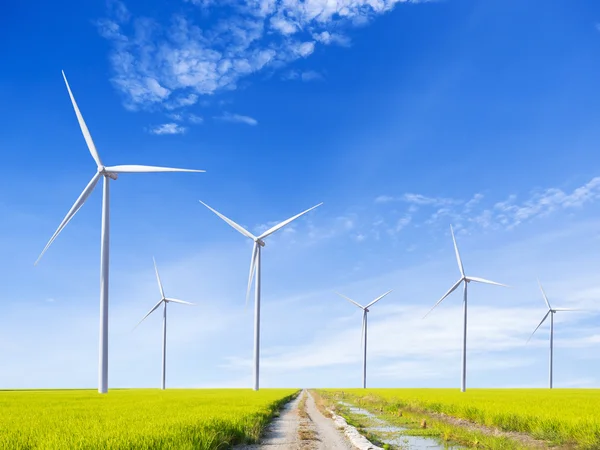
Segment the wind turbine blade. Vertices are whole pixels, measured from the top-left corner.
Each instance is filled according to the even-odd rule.
[[[364,307],[353,300],[336,291],[334,291],[335,293],[348,301],[352,303],[358,307],[364,310],[366,308]]]
[[[187,169],[177,168],[160,167],[156,166],[138,165],[118,165],[116,166],[106,167],[106,171],[117,173],[144,173],[167,172],[192,172],[196,173],[205,172],[204,170]]]
[[[255,241],[256,241],[257,238],[249,232],[239,225],[233,221],[217,211],[206,204],[200,200],[200,204],[201,203],[231,226],[232,227],[242,234],[246,236]]]
[[[80,195],[60,224],[57,229],[48,242],[38,258],[34,264],[36,266],[41,259],[44,254],[56,238],[82,206],[93,190],[102,175],[98,171],[94,176]]]
[[[364,340],[365,328],[366,314],[368,313],[365,311],[363,311],[363,316],[361,334],[361,348],[362,350]]]
[[[274,226],[259,236],[259,239],[263,239],[272,234],[291,222],[321,205],[324,203],[322,202],[292,217]]]
[[[164,299],[168,302],[172,302],[175,303],[191,305],[196,305],[193,303],[177,299],[171,298],[166,298]]]
[[[154,256],[153,258],[154,266],[157,279],[161,295],[161,298],[165,298],[165,296],[163,288],[159,274],[157,267],[157,266]]]
[[[423,317],[423,320],[428,315],[447,297],[456,289],[457,289],[461,282],[463,282],[464,278],[460,278],[444,295]]]
[[[548,311],[543,318],[539,324],[533,332],[527,341],[527,343],[529,342],[535,333],[537,331],[547,318],[551,312],[552,311]]]
[[[501,286],[506,287],[510,287],[507,285],[503,284],[492,281],[477,277],[472,277],[468,276],[470,277],[465,277],[467,280],[482,283],[488,284]]]
[[[254,242],[252,254],[251,261],[249,276],[248,281],[246,298],[245,305],[245,310],[247,307],[249,298],[253,279],[256,269],[256,261],[258,249],[258,243]]]
[[[163,301],[163,299],[162,299],[150,310],[134,328],[134,330],[153,312],[160,306]]]
[[[386,296],[393,291],[391,290],[389,290],[389,291],[380,296],[367,305],[366,304],[365,309],[367,309],[374,304]]]
[[[455,238],[452,225],[450,226],[451,230],[451,233],[455,250],[457,260],[458,264],[461,274],[463,277],[465,276],[464,269],[460,256],[457,244]]]
[[[554,311],[583,311],[582,309],[564,308],[553,308]]]
[[[100,169],[103,165],[101,161],[93,140],[75,100],[66,77],[66,76],[63,70],[62,74],[74,109],[82,132],[90,152],[97,165]]]
[[[547,305],[549,310],[552,309],[550,305],[549,301],[543,288],[539,279],[537,280],[541,291],[544,299]]]

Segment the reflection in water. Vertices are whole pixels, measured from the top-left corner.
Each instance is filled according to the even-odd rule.
[[[449,446],[441,443],[437,440],[433,438],[418,436],[407,436],[402,433],[409,429],[390,424],[379,418],[370,412],[366,410],[343,401],[337,403],[346,407],[351,414],[355,415],[359,415],[369,418],[368,423],[365,427],[365,430],[374,434],[378,437],[381,442],[397,447],[408,450],[437,450],[450,449],[457,450],[463,448],[456,446]]]

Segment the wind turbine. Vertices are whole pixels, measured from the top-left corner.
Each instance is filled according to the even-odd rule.
[[[260,307],[261,285],[261,247],[265,246],[264,239],[303,215],[323,204],[322,202],[280,223],[269,229],[257,237],[233,221],[209,206],[205,202],[199,201],[206,207],[243,235],[253,240],[254,243],[252,253],[249,276],[246,295],[246,304],[247,304],[253,279],[255,274],[255,303],[254,338],[254,381],[253,390],[259,390],[259,371],[260,337]]]
[[[503,284],[476,277],[466,276],[457,245],[452,226],[450,228],[455,250],[457,261],[461,275],[461,277],[427,313],[423,318],[424,318],[447,297],[463,283],[464,283],[463,316],[463,338],[462,361],[461,386],[461,392],[466,392],[466,352],[467,330],[467,288],[469,282],[476,282],[507,287],[509,286]]]
[[[103,191],[101,233],[100,293],[99,381],[98,392],[105,394],[108,390],[108,309],[109,291],[108,287],[109,281],[109,179],[116,180],[121,173],[179,172],[205,172],[201,170],[182,169],[139,165],[120,165],[107,167],[103,165],[85,122],[75,100],[63,70],[62,74],[83,135],[89,150],[97,166],[97,171],[62,221],[50,239],[35,263],[36,265],[59,234],[86,201],[100,179],[104,178]]]
[[[351,299],[337,292],[335,293],[338,295],[352,303],[356,306],[363,310],[363,315],[361,335],[361,344],[365,343],[364,344],[363,351],[363,388],[366,388],[366,368],[367,346],[367,315],[370,307],[393,291],[389,289],[389,291],[378,297],[374,300],[365,306],[363,306]]]
[[[148,312],[136,326],[136,328],[153,312],[163,303],[163,334],[162,357],[162,380],[161,389],[165,390],[166,366],[166,340],[167,318],[167,304],[171,302],[190,305],[194,305],[194,304],[186,301],[165,297],[165,295],[157,267],[156,262],[153,258],[156,275],[161,296],[161,300]]]
[[[552,389],[553,387],[553,338],[554,322],[553,318],[555,313],[558,311],[577,311],[576,309],[564,308],[552,308],[541,284],[538,278],[538,283],[544,299],[546,304],[548,308],[547,312],[528,340],[527,342],[529,342],[535,333],[550,315],[550,341],[549,364],[549,388]]]

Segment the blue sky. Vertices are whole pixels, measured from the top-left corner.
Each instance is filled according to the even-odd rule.
[[[176,387],[251,387],[253,309],[243,310],[251,244],[200,204],[200,199],[256,232],[320,202],[324,205],[270,238],[263,253],[262,386],[359,386],[361,381],[360,311],[333,294],[335,289],[364,304],[391,288],[395,291],[370,310],[368,381],[369,386],[460,386],[461,296],[456,292],[423,321],[422,316],[459,276],[448,227],[454,224],[467,273],[507,283],[511,289],[475,285],[470,291],[468,387],[544,387],[547,382],[548,325],[544,325],[529,344],[525,342],[546,311],[535,280],[539,276],[554,306],[581,308],[586,312],[557,314],[555,326],[555,387],[600,387],[600,260],[600,90],[600,6],[597,2],[447,1],[427,2],[293,0],[249,2],[198,0],[126,1],[6,5],[0,18],[0,43],[4,70],[0,75],[0,142],[5,170],[0,185],[1,312],[0,317],[0,388],[95,387],[97,381],[100,203],[99,187],[35,268],[32,263],[96,169],[78,127],[60,71],[64,70],[105,164],[143,164],[206,169],[206,174],[125,174],[112,184],[109,387],[159,387],[162,318],[156,313],[132,333],[132,328],[159,299],[152,264],[155,255],[167,295],[198,303],[194,308],[171,304],[169,315],[167,386]]]

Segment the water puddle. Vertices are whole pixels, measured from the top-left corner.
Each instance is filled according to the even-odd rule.
[[[402,434],[409,429],[407,428],[390,424],[379,418],[371,412],[346,402],[340,401],[338,403],[346,407],[351,414],[362,416],[368,418],[368,423],[365,429],[378,437],[381,442],[406,450],[458,450],[464,448],[457,446],[451,446],[440,443],[437,439],[419,436],[409,436]]]

